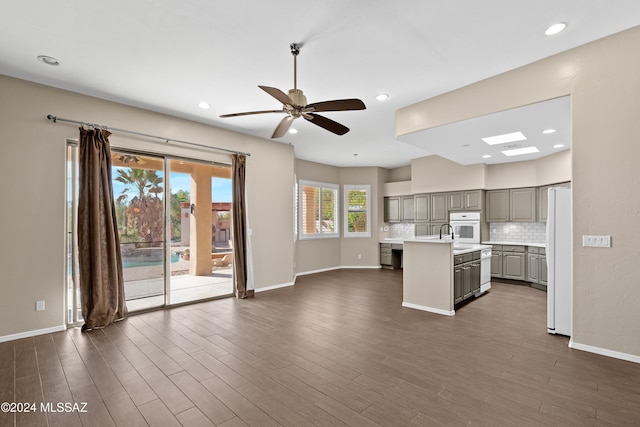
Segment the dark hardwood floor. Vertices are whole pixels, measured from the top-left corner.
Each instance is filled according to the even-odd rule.
[[[567,338],[546,334],[546,293],[527,287],[495,283],[490,293],[468,303],[451,318],[401,307],[402,272],[383,270],[342,270],[299,277],[295,286],[257,294],[256,298],[244,300],[226,299],[138,315],[104,329],[83,334],[77,329],[0,344],[0,402],[36,403],[36,412],[0,413],[0,426],[133,426],[156,425],[286,426],[337,425],[366,426],[607,426],[640,425],[640,365],[570,349]],[[84,405],[86,412],[54,412],[57,402]]]

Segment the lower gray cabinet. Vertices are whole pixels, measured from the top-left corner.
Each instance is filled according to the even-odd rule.
[[[402,250],[403,248],[401,244],[384,243],[380,243],[380,263],[382,268],[395,269],[402,267]]]
[[[526,263],[525,261],[526,257],[525,253],[513,252],[503,252],[503,278],[515,280],[526,280]]]
[[[454,256],[454,303],[456,304],[472,296],[480,290],[480,251]]]

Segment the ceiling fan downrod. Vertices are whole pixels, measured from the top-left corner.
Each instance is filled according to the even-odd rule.
[[[297,91],[297,57],[300,51],[300,49],[301,45],[297,43],[291,43],[290,46],[291,52],[293,56],[294,60],[294,91]]]

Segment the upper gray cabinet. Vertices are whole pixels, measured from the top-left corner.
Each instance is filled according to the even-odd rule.
[[[400,197],[384,197],[384,222],[414,221],[414,196],[404,196]]]
[[[449,219],[448,214],[448,193],[432,193],[431,196],[431,221],[444,223],[448,223]]]
[[[400,197],[384,197],[384,222],[400,222]]]
[[[570,183],[568,182],[563,183],[545,186],[538,188],[538,199],[537,203],[538,211],[538,222],[546,222],[548,215],[548,189],[551,187],[570,187]]]
[[[428,222],[431,220],[430,209],[430,194],[420,194],[414,196],[415,220],[417,222]]]
[[[500,190],[491,190],[486,192],[486,209],[487,207],[486,218],[487,222],[508,222],[510,219],[510,212],[509,189],[502,189]]]
[[[536,222],[536,204],[537,188],[519,188],[510,190],[510,220],[513,222]]]
[[[414,221],[415,217],[415,211],[414,196],[402,196],[401,199],[401,221]]]
[[[481,211],[483,202],[483,190],[472,190],[466,191],[452,192],[448,193],[448,208],[450,211],[471,210],[476,210]]]
[[[486,206],[487,210],[486,217],[488,222],[536,222],[537,206],[537,188],[518,188],[516,189],[511,189],[491,190],[486,192]]]

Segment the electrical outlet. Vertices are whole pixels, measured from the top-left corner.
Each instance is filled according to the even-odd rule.
[[[39,300],[41,301],[36,301],[36,311],[44,311],[45,309],[45,301],[43,300]]]

